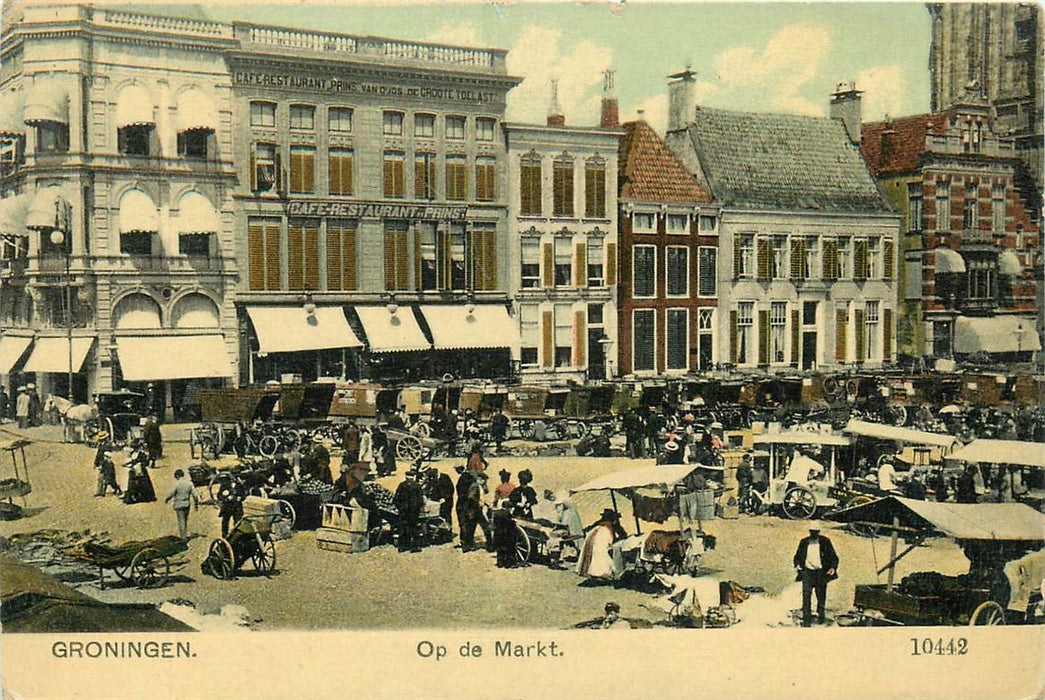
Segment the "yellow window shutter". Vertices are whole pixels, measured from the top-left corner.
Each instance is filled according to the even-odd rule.
[[[554,331],[553,322],[553,313],[545,310],[542,314],[542,365],[545,367],[554,367],[554,350],[553,335]]]
[[[543,259],[542,263],[543,267],[542,271],[543,275],[543,286],[547,288],[555,287],[554,268],[554,251],[552,243],[543,243]]]
[[[319,282],[318,228],[314,227],[304,228],[304,253],[305,275],[304,283],[305,289],[312,290],[319,290]]]
[[[299,226],[291,225],[288,229],[288,290],[302,290],[304,282],[304,272],[303,229]]]
[[[890,280],[894,279],[895,251],[895,246],[894,242],[890,240],[886,240],[884,244],[883,261],[883,279]]]
[[[344,275],[343,288],[347,291],[355,290],[357,286],[356,257],[356,232],[354,228],[345,228],[342,233],[342,262],[344,270]]]
[[[806,262],[805,253],[805,241],[799,237],[791,240],[790,261],[790,266],[791,278],[797,280],[801,280],[805,279],[807,275],[805,266]]]
[[[769,364],[770,350],[770,312],[767,310],[758,310],[758,330],[759,336],[758,341],[758,362],[761,366]]]
[[[420,230],[415,229],[413,240],[414,266],[414,289],[421,289],[421,278],[422,274],[421,269],[421,234]]]
[[[736,236],[733,241],[733,275],[735,279],[740,277],[742,273],[742,240],[740,236]]]
[[[854,312],[855,330],[855,358],[857,363],[862,363],[865,358],[865,341],[866,337],[865,316],[865,311],[857,308]]]
[[[836,315],[835,338],[835,359],[840,362],[844,362],[846,358],[848,313],[846,309],[836,309]]]
[[[395,242],[394,233],[385,232],[385,256],[384,260],[385,274],[385,289],[388,291],[396,291],[395,260]]]
[[[280,279],[281,269],[280,230],[278,226],[265,226],[266,261],[265,265],[266,275],[265,289],[271,291],[279,290],[281,288]]]
[[[326,239],[326,264],[327,278],[326,289],[335,291],[343,289],[343,269],[342,257],[343,249],[341,243],[342,232],[338,227],[328,224]]]
[[[315,159],[315,155],[314,151],[309,151],[303,154],[303,188],[302,192],[313,193],[315,190],[314,181]]]
[[[496,250],[497,248],[496,231],[487,231],[484,236],[486,251],[484,256],[485,270],[485,290],[490,291],[498,289],[497,260]]]
[[[587,336],[586,325],[586,311],[576,311],[574,327],[575,335],[574,352],[573,363],[575,367],[584,367],[586,364]]]
[[[264,235],[264,227],[260,225],[251,225],[248,229],[249,267],[249,288],[253,291],[265,290],[265,258]]]
[[[614,286],[617,282],[617,243],[608,243],[606,247],[606,271],[605,273],[607,286]]]
[[[800,360],[801,341],[800,320],[800,312],[797,310],[792,310],[790,315],[791,317],[791,350],[790,357],[792,365],[797,367]]]
[[[252,142],[250,150],[250,170],[249,174],[250,182],[250,189],[252,192],[257,190],[257,147],[255,143]]]
[[[579,243],[575,246],[574,267],[574,285],[577,287],[583,287],[587,286],[587,248],[586,243]]]
[[[885,309],[883,316],[883,362],[892,362],[893,325],[893,309]]]
[[[770,280],[772,276],[771,271],[771,257],[772,253],[770,240],[765,237],[758,239],[757,248],[758,279],[762,281]]]
[[[729,346],[730,356],[730,364],[736,365],[738,358],[738,314],[736,310],[729,311],[730,325],[730,342]]]

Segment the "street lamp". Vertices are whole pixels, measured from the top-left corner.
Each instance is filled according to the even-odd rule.
[[[56,202],[56,227],[50,232],[50,241],[63,252],[64,260],[64,274],[65,287],[67,344],[68,358],[67,397],[72,403],[73,399],[73,363],[72,340],[72,310],[71,306],[72,284],[70,270],[70,251],[64,246],[65,240],[65,232],[59,227],[60,223],[60,203]]]

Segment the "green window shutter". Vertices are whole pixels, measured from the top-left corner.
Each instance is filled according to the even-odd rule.
[[[855,358],[857,363],[862,363],[865,358],[865,342],[866,338],[865,313],[864,309],[858,309],[854,311],[855,331]]]
[[[885,309],[883,316],[883,362],[892,362],[893,325],[893,309]]]
[[[771,259],[772,253],[770,240],[766,237],[757,239],[757,278],[761,281],[767,281],[771,279]]]
[[[738,314],[736,310],[729,311],[730,325],[730,343],[729,347],[730,355],[730,364],[736,365],[738,358]]]
[[[837,309],[836,314],[835,339],[835,359],[839,362],[844,362],[846,358],[847,336],[848,313],[846,309]]]

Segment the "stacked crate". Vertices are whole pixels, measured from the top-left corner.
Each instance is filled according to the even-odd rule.
[[[358,553],[367,551],[369,547],[368,513],[366,509],[334,504],[323,504],[322,525],[315,533],[318,549],[348,553]]]

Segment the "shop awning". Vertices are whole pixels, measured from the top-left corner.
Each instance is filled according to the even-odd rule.
[[[341,306],[317,307],[311,316],[300,306],[286,307],[248,307],[247,312],[254,326],[259,344],[259,351],[263,353],[287,352],[362,347],[361,343],[348,324]]]
[[[618,490],[642,488],[653,488],[670,489],[687,478],[693,471],[703,468],[700,464],[689,464],[685,465],[660,465],[635,467],[603,475],[570,491],[574,493],[587,491],[608,490]]]
[[[24,134],[26,130],[23,115],[26,95],[24,91],[14,91],[6,94],[0,102],[0,134],[11,135],[19,135]]]
[[[0,339],[0,374],[8,374],[18,362],[32,343],[32,338],[24,336],[14,336],[5,334]]]
[[[432,333],[435,349],[472,349],[517,347],[520,341],[518,328],[504,307],[499,305],[474,305],[470,314],[465,304],[458,305],[426,305],[420,307]]]
[[[141,125],[150,125],[154,123],[153,108],[152,100],[147,90],[143,87],[135,85],[125,87],[121,90],[117,99],[116,120],[116,128]]]
[[[159,230],[158,211],[151,198],[139,189],[126,192],[120,200],[119,219],[119,233],[143,232],[154,233]]]
[[[415,318],[411,308],[402,306],[392,315],[385,306],[380,307],[354,307],[366,334],[368,347],[373,352],[392,352],[426,350],[432,346],[424,335]]]
[[[208,199],[197,193],[191,193],[184,196],[180,201],[178,214],[175,224],[179,235],[191,235],[216,233],[221,230],[220,217]]]
[[[854,444],[855,439],[849,436],[832,433],[822,433],[802,431],[787,431],[761,434],[753,436],[753,443],[757,445],[766,444],[782,444],[834,446],[842,446]]]
[[[70,371],[69,340],[64,337],[41,337],[36,339],[28,359],[23,369],[24,372],[53,372],[60,373]],[[86,357],[95,341],[95,337],[72,337],[72,371],[77,373],[81,370]]]
[[[853,419],[848,422],[843,432],[857,435],[920,445],[931,445],[950,449],[957,442],[957,438],[948,434],[934,433],[907,428],[881,424]]]
[[[23,194],[0,199],[0,235],[15,236],[28,236],[26,225],[29,210],[32,200],[31,195]]]
[[[26,96],[23,112],[24,123],[33,126],[43,122],[69,123],[69,98],[67,90],[52,79],[41,79],[32,86]]]
[[[966,272],[966,268],[964,260],[958,252],[946,247],[939,247],[934,250],[935,256],[935,271],[938,273],[962,273]]]
[[[1040,443],[1009,440],[977,439],[964,447],[952,453],[948,458],[961,461],[1018,465],[1045,468],[1045,445]]]
[[[900,527],[921,530],[934,530],[959,540],[990,540],[1035,541],[1045,540],[1045,515],[1025,504],[1009,503],[958,504],[916,500],[892,496],[840,511],[828,516],[833,521],[874,523],[888,529],[898,519]]]
[[[1016,277],[1022,275],[1023,271],[1023,267],[1014,251],[1010,250],[1003,250],[998,257],[998,268],[1001,275],[1012,277]]]
[[[38,230],[49,230],[57,228],[68,231],[70,205],[56,185],[39,189],[33,197],[26,219],[26,228]]]
[[[124,379],[128,381],[153,381],[204,378],[227,378],[233,376],[223,336],[219,334],[205,335],[183,335],[118,337],[116,341],[120,366]]]
[[[1024,352],[1041,350],[1041,344],[1037,334],[1034,319],[1011,316],[999,316],[976,318],[959,316],[954,322],[953,351],[959,354],[968,354],[980,352],[991,353]]]
[[[179,132],[185,131],[204,130],[217,131],[218,119],[213,103],[201,92],[197,90],[189,90],[178,97],[177,128]]]

